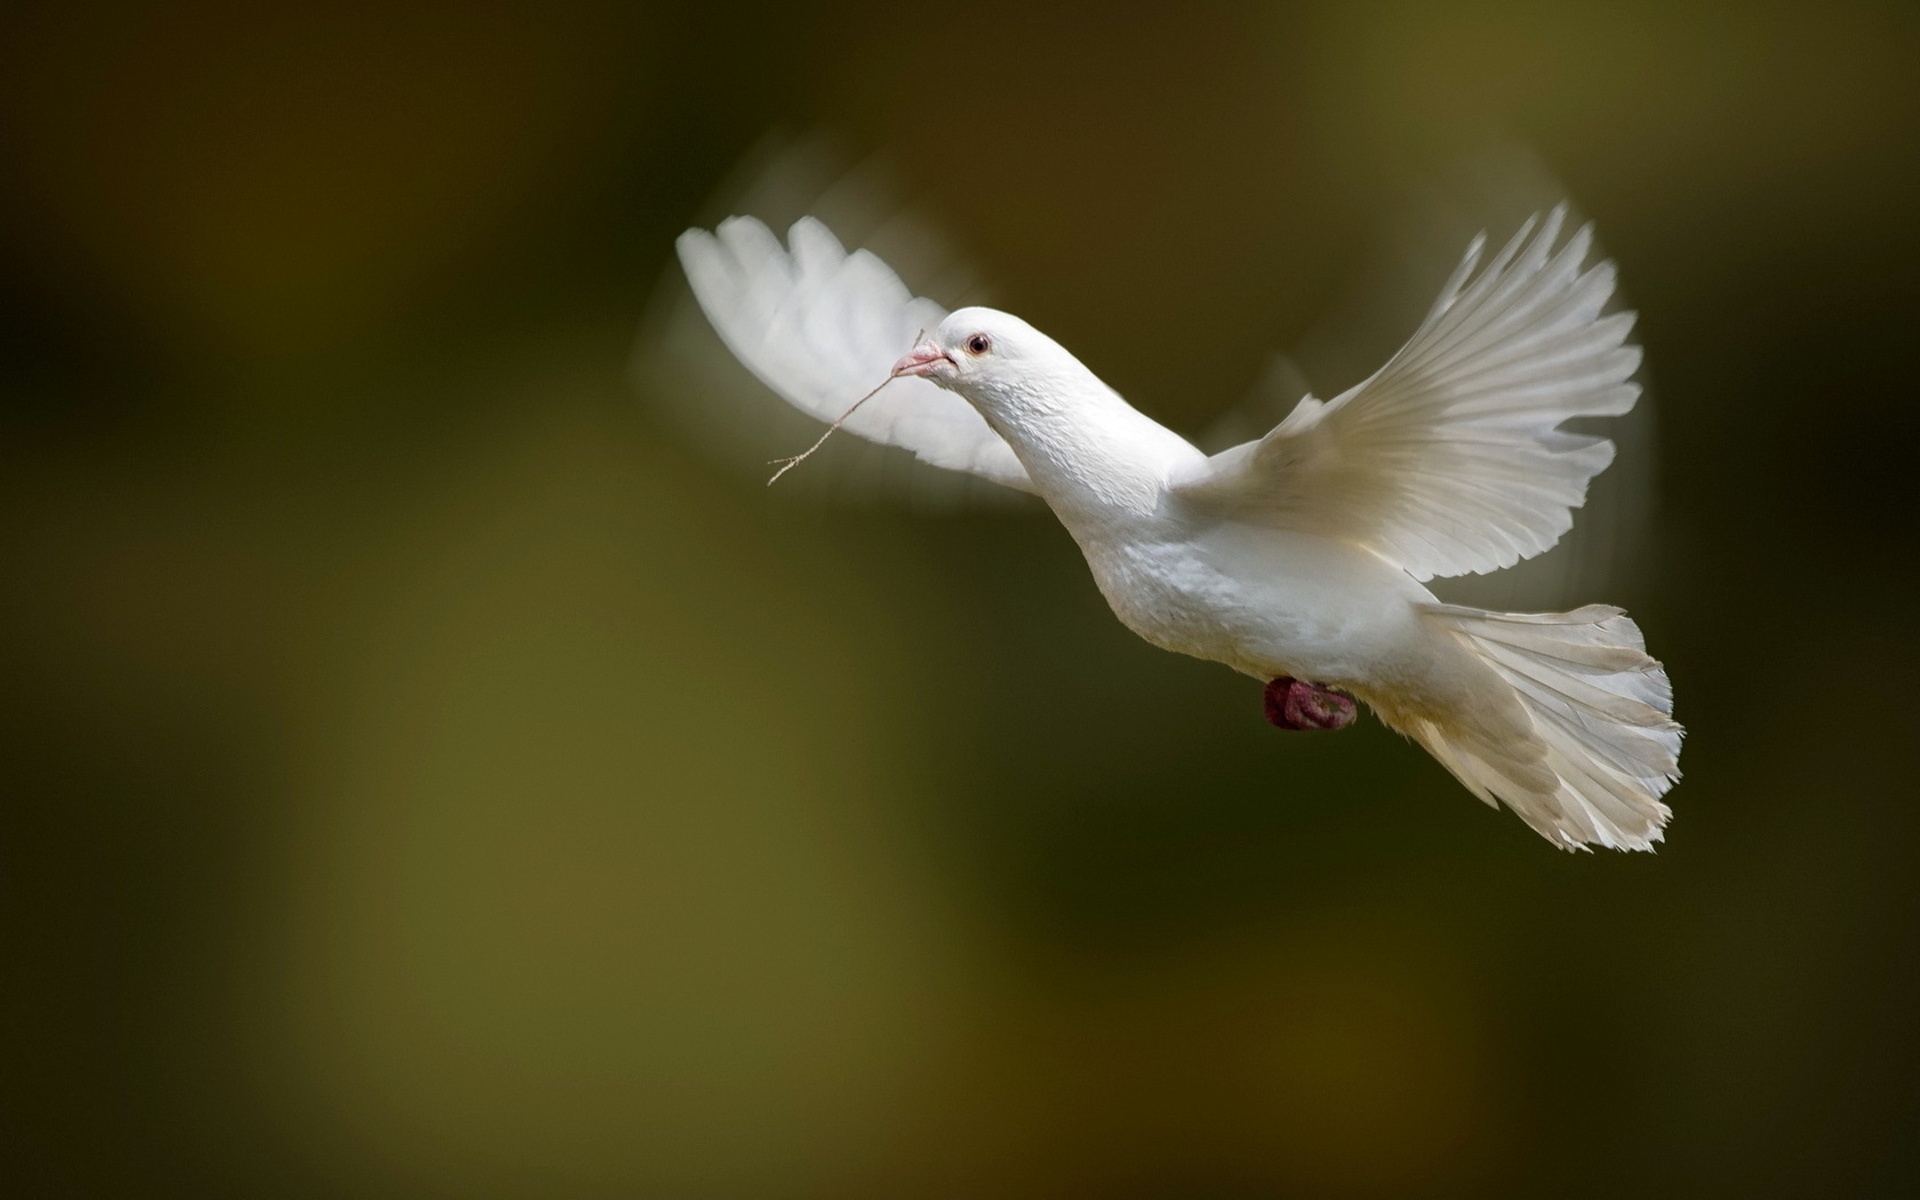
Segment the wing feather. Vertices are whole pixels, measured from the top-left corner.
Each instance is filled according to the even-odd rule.
[[[1191,500],[1225,506],[1241,517],[1365,544],[1421,579],[1497,570],[1548,550],[1566,532],[1592,478],[1613,460],[1611,440],[1558,428],[1571,417],[1623,415],[1638,399],[1639,348],[1626,343],[1634,314],[1601,315],[1616,286],[1612,263],[1582,266],[1593,248],[1590,225],[1556,247],[1566,213],[1559,207],[1542,222],[1531,220],[1481,269],[1484,238],[1476,238],[1414,336],[1377,374],[1329,402],[1308,397],[1264,438],[1216,454],[1195,477],[1175,482],[1178,492]]]

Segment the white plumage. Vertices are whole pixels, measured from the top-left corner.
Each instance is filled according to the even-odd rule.
[[[1584,229],[1550,257],[1563,214],[1556,209],[1536,238],[1531,220],[1468,287],[1483,246],[1477,238],[1417,333],[1376,375],[1327,403],[1308,398],[1267,437],[1216,456],[1193,488],[1249,500],[1248,517],[1370,544],[1419,579],[1485,572],[1508,566],[1550,548],[1569,529],[1590,478],[1610,464],[1614,446],[1605,438],[1556,431],[1568,417],[1621,415],[1633,406],[1640,389],[1628,380],[1640,363],[1638,348],[1623,345],[1632,314],[1595,319],[1614,288],[1614,268],[1607,262],[1581,272],[1592,234]]]
[[[1500,569],[1553,547],[1615,450],[1609,439],[1560,430],[1570,417],[1622,415],[1636,403],[1639,350],[1627,343],[1631,314],[1600,315],[1615,286],[1610,262],[1587,267],[1589,228],[1559,244],[1563,210],[1529,223],[1481,270],[1478,238],[1413,337],[1373,377],[1326,403],[1309,396],[1268,435],[1209,457],[1133,408],[1068,352],[1015,316],[979,307],[951,313],[911,294],[881,261],[861,250],[849,255],[818,221],[795,224],[785,249],[761,223],[743,217],[682,235],[678,251],[699,302],[728,346],[763,381],[802,410],[829,421],[881,379],[895,379],[843,427],[931,462],[1041,495],[1076,539],[1115,615],[1150,642],[1269,680],[1286,677],[1352,693],[1429,751],[1483,801],[1504,803],[1559,847],[1652,848],[1670,814],[1660,799],[1677,778],[1680,735],[1665,674],[1621,610],[1597,605],[1562,614],[1499,614],[1440,603],[1422,581]]]

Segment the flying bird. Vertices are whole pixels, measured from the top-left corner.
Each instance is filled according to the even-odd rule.
[[[1609,438],[1560,429],[1569,418],[1624,415],[1637,403],[1640,350],[1628,342],[1633,313],[1602,314],[1617,282],[1612,262],[1590,264],[1591,225],[1562,241],[1564,206],[1524,227],[1484,265],[1485,237],[1476,238],[1409,341],[1373,376],[1326,402],[1308,395],[1267,435],[1210,456],[1134,408],[1065,348],[1015,315],[979,306],[952,311],[912,294],[887,265],[866,250],[847,251],[823,223],[804,217],[783,244],[761,221],[740,216],[678,238],[678,253],[696,298],[725,344],[760,380],[801,410],[872,441],[906,448],[922,460],[1040,496],[1075,539],[1115,616],[1152,645],[1226,665],[1263,683],[1266,718],[1286,730],[1333,730],[1351,723],[1361,700],[1387,725],[1420,744],[1484,803],[1504,804],[1558,848],[1652,850],[1671,814],[1661,798],[1677,780],[1681,737],[1667,676],[1624,611],[1597,603],[1563,613],[1501,613],[1443,603],[1424,584],[1434,578],[1497,571],[1550,549],[1569,529],[1591,481],[1615,456]]]

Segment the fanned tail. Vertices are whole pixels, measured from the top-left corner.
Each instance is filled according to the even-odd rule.
[[[1651,851],[1672,812],[1659,798],[1679,779],[1678,757],[1683,730],[1672,718],[1672,691],[1663,667],[1648,655],[1639,628],[1617,607],[1593,605],[1563,614],[1504,614],[1440,605],[1429,612],[1511,689],[1511,697],[1490,697],[1472,713],[1407,719],[1402,727],[1486,803],[1503,802],[1538,832],[1564,850],[1594,846]]]

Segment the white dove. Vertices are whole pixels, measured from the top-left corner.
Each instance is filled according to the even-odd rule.
[[[1615,451],[1610,439],[1560,430],[1567,418],[1624,414],[1636,403],[1639,349],[1626,343],[1633,314],[1600,315],[1616,283],[1610,261],[1587,267],[1590,225],[1557,248],[1565,208],[1527,224],[1482,270],[1478,237],[1411,339],[1373,376],[1328,402],[1308,396],[1267,436],[1210,456],[1138,411],[1059,344],[1014,315],[975,306],[950,313],[910,292],[881,260],[862,250],[849,254],[819,221],[801,219],[785,247],[757,220],[739,217],[680,236],[677,249],[697,300],[728,347],[766,384],[804,411],[829,421],[881,379],[893,382],[843,421],[853,433],[1042,497],[1079,544],[1101,592],[1121,621],[1153,645],[1226,665],[1266,683],[1267,717],[1285,729],[1340,728],[1353,718],[1353,696],[1423,747],[1489,806],[1502,802],[1559,848],[1649,849],[1662,838],[1681,740],[1666,675],[1623,610],[1598,604],[1559,614],[1501,613],[1443,604],[1422,581],[1503,568],[1552,548]]]

